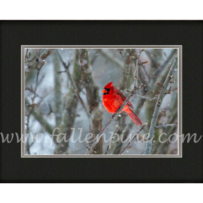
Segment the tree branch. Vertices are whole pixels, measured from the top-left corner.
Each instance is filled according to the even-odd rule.
[[[29,80],[33,77],[33,70],[41,69],[46,63],[45,59],[52,53],[53,49],[49,49],[45,51],[39,56],[40,52],[39,51],[41,50],[37,49],[36,50],[36,54],[33,59],[29,60],[28,61],[28,57],[30,57],[30,53],[28,56],[26,54],[26,58],[27,58],[25,62],[25,65],[27,65],[29,69],[29,71],[25,72],[26,78],[25,77],[26,81],[26,85],[27,84]]]
[[[76,115],[77,117],[77,112],[76,112],[79,100],[78,94],[79,94],[81,90],[80,85],[81,75],[79,63],[79,54],[78,50],[75,50],[74,64],[72,76],[71,75],[70,80],[74,80],[74,83],[71,83],[69,90],[69,91],[65,104],[65,109],[63,113],[61,122],[60,133],[59,137],[62,141],[60,142],[56,148],[54,153],[56,154],[60,154],[68,152],[67,151],[69,146],[69,142],[72,131],[71,129],[73,126],[75,121]],[[60,60],[62,63],[65,69],[68,70],[69,66],[66,66],[66,65],[61,58],[60,55],[58,55]]]
[[[133,75],[132,74],[131,68],[132,70],[131,61],[132,63],[131,58],[132,60],[131,55],[131,51],[130,49],[126,49],[124,53],[123,62],[123,68],[122,68],[123,70],[121,78],[119,84],[119,90],[123,91],[123,90],[127,88],[127,89],[130,88],[130,87],[132,83],[133,79],[131,78],[129,77]],[[131,79],[132,79],[131,81],[130,79]]]
[[[81,49],[80,51],[79,49],[80,57],[79,55],[80,61],[81,75],[81,79],[83,82],[84,87],[86,91],[86,97],[89,109],[90,114],[92,119],[90,123],[90,130],[89,128],[90,133],[91,133],[96,136],[101,129],[102,121],[102,116],[103,112],[100,108],[99,104],[100,100],[99,93],[98,94],[99,87],[96,86],[93,78],[91,64],[88,50],[86,49]],[[95,151],[97,154],[101,154],[102,152],[102,139],[101,139],[99,144],[95,147]],[[93,143],[89,142],[90,146]],[[92,137],[92,139],[93,141],[95,137]]]
[[[135,73],[136,83],[137,87],[139,84],[138,79],[140,79],[139,76],[139,70],[141,65],[146,64],[144,63],[149,63],[149,61],[143,63],[143,64],[138,62],[140,61],[139,60],[142,52],[146,50],[144,49],[140,49],[142,50],[138,49],[135,53],[136,53],[135,66]]]
[[[146,145],[145,155],[146,154],[150,154],[151,152],[152,144],[152,140],[154,135],[155,129],[155,127],[159,113],[159,110],[162,103],[163,99],[164,98],[167,87],[171,79],[171,74],[173,70],[177,63],[177,59],[176,58],[171,66],[170,66],[167,77],[166,78],[163,86],[159,96],[157,100],[157,102],[155,106],[155,108],[151,122],[150,128],[149,131],[149,140]]]
[[[121,69],[123,69],[123,67],[122,63],[117,60],[113,57],[106,53],[104,50],[100,49],[99,51],[98,49],[98,53],[100,53],[103,57],[107,59],[111,62],[113,63]]]
[[[118,131],[120,127],[118,126],[120,125],[116,125],[115,128],[114,133],[106,149],[105,155],[106,154],[107,154],[112,141],[114,136]]]
[[[142,96],[137,94],[135,95],[141,98],[149,101],[152,101],[157,99],[157,96],[156,96],[152,98],[146,96]]]
[[[134,124],[135,123],[131,122],[129,124],[124,126],[122,130],[118,130],[121,131],[116,134],[120,134],[119,139],[117,142],[113,143],[112,142],[113,154],[119,154],[121,151],[122,146],[124,141],[126,140],[128,136],[130,131],[132,128]],[[122,124],[122,120],[120,118],[119,123],[120,126]],[[125,116],[126,118],[126,115]],[[124,120],[125,122],[125,119]]]
[[[89,113],[82,99],[79,94],[79,91],[76,86],[73,80],[69,71],[70,62],[67,66],[65,63],[62,59],[61,55],[59,53],[57,49],[56,51],[58,55],[59,59],[64,67],[67,73],[67,74],[72,86],[73,86],[75,92],[78,98],[86,113],[89,120],[91,120],[90,114]]]
[[[53,70],[54,76],[54,99],[55,109],[54,113],[55,111],[55,116],[56,126],[59,126],[61,122],[62,105],[61,102],[61,91],[60,76],[59,74],[55,74],[59,71],[60,71],[60,63],[57,56],[55,52],[53,52],[52,56],[53,56],[52,58],[54,66],[54,72]]]
[[[177,126],[177,124],[164,124],[166,125],[155,126],[155,128],[164,128],[172,126]]]
[[[35,105],[30,104],[28,100],[29,99],[25,99],[25,105],[27,109],[30,107],[32,107],[31,116],[32,114],[35,118],[43,127],[50,135],[52,135],[52,131],[53,131],[51,124],[50,126],[49,124],[43,117],[43,115],[38,112],[34,111],[33,110]]]
[[[31,98],[32,104],[28,106],[32,108],[29,110],[27,111],[29,111],[27,117],[27,124],[26,122],[27,127],[26,131],[27,135],[27,141],[26,148],[29,155],[30,153],[30,148],[33,144],[32,142],[32,145],[30,145],[29,140],[29,125],[30,115],[32,114],[34,107],[36,104],[34,102],[37,95],[37,91],[36,93],[39,83],[39,75],[40,71],[44,64],[43,62],[39,68],[36,68],[37,72],[36,77],[36,84],[34,90],[32,87],[29,89],[32,89],[33,96]],[[39,52],[40,51],[36,51],[36,56],[38,56]],[[27,54],[26,52],[26,56],[27,58]],[[34,143],[34,140],[33,141]]]
[[[144,128],[147,124],[146,122],[140,129],[133,137],[130,141],[126,146],[127,147],[123,147],[125,148],[119,153],[121,154],[128,148],[131,143],[135,138]]]
[[[157,77],[164,68],[164,67],[168,65],[168,63],[172,62],[176,56],[177,50],[178,49],[174,49],[169,56],[165,62],[160,66],[158,67],[160,68],[156,68],[158,69],[154,72],[152,77],[155,78]]]

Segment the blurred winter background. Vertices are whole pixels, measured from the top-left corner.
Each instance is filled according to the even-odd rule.
[[[155,96],[159,94],[161,87],[158,83],[163,84],[167,74],[169,67],[177,56],[177,49],[148,49],[144,50],[140,49],[59,49],[55,50],[47,49],[25,49],[25,130],[27,140],[25,144],[25,154],[37,155],[58,154],[88,154],[88,148],[91,146],[86,142],[73,141],[65,142],[58,142],[56,138],[59,133],[59,138],[64,138],[63,132],[67,139],[74,135],[74,141],[80,135],[82,141],[88,133],[97,134],[112,115],[105,110],[102,101],[102,91],[104,86],[111,81],[127,96],[126,90],[132,90],[135,82],[135,74],[137,77],[137,83],[146,85],[143,89],[139,90],[130,100],[134,107],[136,113],[144,123],[149,123],[139,134],[140,141],[144,134],[148,132],[150,125],[156,102]],[[163,144],[158,141],[159,135],[163,133],[170,135],[177,132],[178,108],[177,110],[178,91],[171,91],[171,94],[166,94],[162,103],[156,125],[165,127],[157,128],[155,132],[155,137],[153,141],[152,154],[177,154],[178,150],[178,142],[173,143],[167,142]],[[105,133],[108,139],[115,130],[119,136],[125,139],[131,134],[135,134],[139,129],[125,113],[121,113]],[[131,143],[129,147],[125,150],[123,154],[143,154],[145,150],[145,143],[137,140]],[[119,154],[121,150],[127,143],[123,144],[119,141],[114,143],[112,139],[111,147],[106,154]],[[95,149],[95,153],[100,154],[105,154],[108,144],[102,138]],[[178,72],[176,66],[173,71],[174,78],[172,83],[169,84],[168,89],[174,90],[178,85]],[[37,141],[36,134],[41,135],[41,142]],[[165,124],[174,124],[171,126],[164,126]],[[56,136],[52,137],[53,130]],[[119,125],[119,130],[114,126]],[[172,139],[176,139],[175,134]]]

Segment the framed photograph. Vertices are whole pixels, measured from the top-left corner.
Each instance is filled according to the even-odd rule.
[[[202,39],[203,21],[0,21],[0,46],[1,79],[0,104],[1,108],[0,177],[0,182],[72,182],[77,183],[108,182],[112,183],[119,182],[138,183],[151,182],[202,182],[203,177],[202,159],[203,155],[202,144],[202,66],[202,56],[203,52]]]
[[[23,45],[21,49],[22,65],[22,99],[22,133],[23,137],[21,141],[22,158],[28,158],[32,157],[39,158],[119,158],[149,158],[153,157],[168,158],[182,157],[182,122],[181,118],[182,100],[182,45],[165,45],[153,46],[149,45],[129,46],[101,46],[97,45],[91,46],[29,46]]]

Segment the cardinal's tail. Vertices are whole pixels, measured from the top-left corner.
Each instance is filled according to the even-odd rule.
[[[143,125],[143,124],[139,117],[129,108],[128,109],[126,112],[132,120],[137,126],[142,125]]]

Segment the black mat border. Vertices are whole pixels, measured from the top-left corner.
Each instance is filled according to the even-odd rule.
[[[20,117],[21,113],[20,108],[20,46],[23,45],[183,45],[183,133],[196,133],[200,136],[202,132],[202,72],[203,66],[202,62],[203,48],[202,44],[203,30],[203,25],[202,21],[0,21],[0,68],[1,78],[0,83],[0,114],[1,118],[0,127],[0,132],[7,133],[18,132],[20,135]],[[170,158],[164,159],[76,159],[20,159],[20,143],[0,144],[0,182],[93,182],[176,182],[180,183],[185,182],[203,182],[202,152],[202,140],[197,144],[192,143],[183,145],[183,159],[177,159]]]

